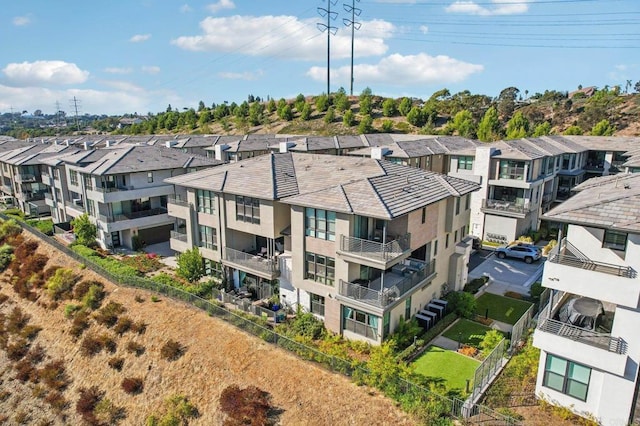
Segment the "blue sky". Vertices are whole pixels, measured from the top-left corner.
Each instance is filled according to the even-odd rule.
[[[113,114],[159,112],[171,104],[174,108],[197,107],[198,103],[242,102],[250,94],[261,97],[290,98],[300,93],[311,95],[326,92],[327,34],[318,30],[317,23],[328,23],[317,12],[318,7],[327,8],[327,0],[216,0],[202,1],[142,0],[78,1],[25,0],[3,2],[0,32],[0,112],[41,110],[53,114],[57,100],[64,111],[71,112],[70,101],[74,96],[80,101],[80,112]],[[339,0],[330,8],[339,15],[329,24],[337,30],[331,37],[331,91],[343,87],[349,92],[351,43],[351,29],[343,23],[352,16],[344,10],[344,2],[361,10],[355,35],[354,95],[369,86],[375,94],[394,97],[411,96],[425,98],[445,86],[453,93],[463,90],[495,96],[505,87],[514,86],[531,94],[547,89],[572,90],[579,85],[625,85],[627,80],[640,81],[640,0]]]

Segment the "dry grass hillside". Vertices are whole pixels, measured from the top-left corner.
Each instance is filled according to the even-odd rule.
[[[71,268],[85,280],[103,281],[106,293],[102,309],[113,301],[125,307],[120,317],[126,316],[138,327],[138,331],[115,332],[118,326],[107,327],[96,322],[97,309],[90,314],[89,326],[78,339],[71,335],[73,322],[64,312],[70,300],[54,304],[44,288],[37,289],[29,301],[14,291],[15,273],[8,269],[0,277],[0,326],[3,322],[4,350],[0,350],[0,424],[66,425],[84,423],[76,409],[81,389],[96,386],[104,393],[97,415],[103,424],[143,425],[150,414],[161,412],[166,398],[178,394],[186,396],[198,410],[199,416],[188,423],[196,425],[216,425],[225,422],[219,404],[220,394],[230,384],[243,388],[253,385],[268,393],[273,407],[272,417],[278,425],[348,425],[371,424],[390,425],[413,424],[412,420],[389,400],[371,389],[357,386],[344,377],[331,373],[280,350],[192,307],[163,297],[153,302],[151,294],[141,290],[117,287],[76,263],[44,242],[40,242],[36,252],[49,258],[42,268],[43,257],[35,260],[44,271],[55,265]],[[163,347],[168,340],[179,342],[183,348],[182,356],[172,362],[160,356]],[[82,342],[92,336],[102,340],[106,347],[94,355],[88,355]],[[130,394],[123,390],[122,383],[125,378],[141,379],[142,391]],[[121,372],[109,366],[109,360],[124,358]],[[27,354],[16,353],[17,347],[27,342],[31,349]],[[43,360],[38,359],[38,346],[46,353]]]

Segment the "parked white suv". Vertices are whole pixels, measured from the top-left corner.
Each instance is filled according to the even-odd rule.
[[[516,258],[523,260],[529,264],[540,259],[542,256],[540,248],[530,244],[522,243],[517,243],[507,246],[498,247],[495,251],[497,256],[501,259],[503,259],[507,257]]]

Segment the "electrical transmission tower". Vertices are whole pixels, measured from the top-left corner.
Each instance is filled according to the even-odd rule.
[[[347,13],[351,13],[351,19],[347,18],[343,18],[343,22],[345,26],[351,27],[351,62],[350,95],[353,96],[354,69],[354,47],[355,31],[360,29],[362,23],[354,21],[357,15],[359,17],[362,11],[360,8],[356,8],[355,5],[356,2],[360,2],[360,0],[352,0],[352,5],[343,4],[344,9]]]
[[[338,13],[331,10],[331,6],[336,4],[338,0],[326,0],[327,4],[327,8],[319,7],[316,9],[321,17],[326,17],[327,19],[326,23],[317,23],[318,29],[322,32],[327,31],[327,96],[330,96],[330,38],[331,34],[335,35],[338,29],[337,27],[331,25],[331,21],[337,19]]]
[[[70,105],[73,110],[74,110],[75,114],[75,122],[78,133],[80,130],[80,128],[78,116],[78,112],[80,100],[78,99],[74,96],[70,101]]]

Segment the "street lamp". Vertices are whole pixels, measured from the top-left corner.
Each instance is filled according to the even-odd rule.
[[[462,343],[462,333],[460,330],[458,333],[458,351],[461,347]]]

